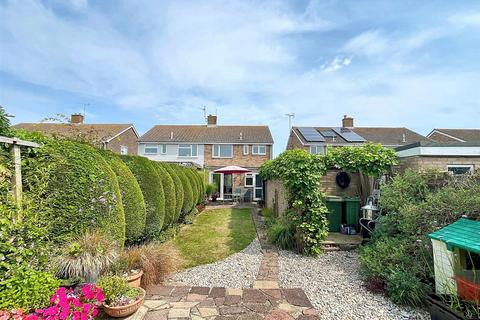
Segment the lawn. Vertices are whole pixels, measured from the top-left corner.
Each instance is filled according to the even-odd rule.
[[[229,209],[214,209],[205,211],[196,217],[193,224],[183,227],[180,232],[174,240],[174,245],[180,253],[183,261],[182,266],[186,268],[214,262],[223,259],[228,256],[243,249],[251,243],[256,236],[256,232],[251,215],[251,209]]]

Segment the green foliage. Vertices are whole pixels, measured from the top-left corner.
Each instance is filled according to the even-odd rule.
[[[187,177],[192,188],[193,206],[195,206],[198,202],[199,197],[201,192],[199,182],[197,178],[196,172],[193,169],[189,168],[185,168],[184,171]]]
[[[165,220],[163,225],[163,229],[169,226],[175,222],[176,212],[175,214],[176,208],[176,198],[174,182],[173,178],[171,176],[165,169],[160,162],[152,162],[154,164],[160,179],[161,179],[164,193],[165,201]]]
[[[202,173],[205,171],[195,170],[194,169],[194,173],[199,186],[199,196],[197,200],[197,204],[203,203],[205,199],[206,189],[206,185],[204,182],[203,178],[204,174]]]
[[[145,232],[144,234],[146,238],[152,239],[160,233],[162,229],[165,215],[165,200],[162,182],[152,161],[144,157],[138,156],[122,156],[122,158],[136,178],[142,191],[145,202],[146,212],[146,221]]]
[[[145,203],[141,188],[132,172],[119,156],[109,151],[104,151],[102,154],[112,169],[115,173],[117,177],[120,189],[125,216],[126,232],[126,244],[132,244],[141,240],[145,229],[146,219],[146,212]]]
[[[270,241],[272,243],[278,247],[284,249],[295,249],[295,237],[296,229],[294,224],[289,220],[284,218],[280,218],[274,220],[268,227],[267,234]]]
[[[10,127],[10,119],[8,118],[13,117],[7,113],[4,107],[0,105],[0,136],[5,136],[9,137],[12,136],[12,131]]]
[[[176,171],[172,166],[174,166],[166,163],[159,163],[162,165],[172,178],[174,182],[175,194],[175,201],[176,199],[175,208],[175,215],[173,221],[174,223],[178,222],[178,221],[180,217],[183,205],[184,199],[184,192],[183,188],[182,181]]]
[[[286,187],[288,205],[290,213],[288,217],[294,224],[298,235],[295,237],[297,241],[296,246],[306,254],[319,254],[321,241],[325,239],[328,234],[327,209],[324,203],[324,196],[319,189],[321,176],[326,172],[326,168],[320,156],[310,154],[303,150],[296,149],[286,151],[279,155],[276,159],[265,162],[260,169],[261,176],[265,179],[280,179]]]
[[[0,310],[10,310],[18,308],[22,308],[25,314],[31,312],[37,308],[46,307],[49,303],[50,297],[54,294],[59,285],[59,281],[51,274],[43,271],[39,271],[29,268],[23,268],[18,270],[15,274],[5,280],[0,281]]]
[[[190,212],[191,212],[194,206],[194,202],[192,186],[188,177],[185,173],[185,168],[182,167],[177,165],[172,165],[172,166],[182,182],[182,186],[184,191],[184,199],[182,209],[182,217]]]
[[[122,246],[125,240],[125,218],[118,181],[115,174],[96,148],[83,143],[67,140],[57,140],[47,139],[43,137],[42,142],[43,146],[32,151],[26,150],[23,165],[24,190],[27,197],[31,198],[32,210],[36,212],[39,225],[47,228],[51,239],[57,242],[69,240],[88,230],[97,229],[109,234]]]
[[[386,285],[387,292],[395,302],[417,306],[422,305],[426,295],[434,289],[433,260],[431,243],[426,235],[453,222],[464,216],[480,220],[480,176],[459,179],[448,179],[438,183],[438,173],[432,172],[418,172],[408,171],[401,175],[395,176],[390,182],[382,187],[382,193],[381,204],[387,207],[389,214],[381,218],[373,236],[370,244],[361,248],[360,255],[361,263],[366,276],[370,278],[381,279]]]
[[[104,295],[105,303],[110,306],[114,306],[119,300],[125,297],[134,298],[138,295],[138,291],[134,288],[131,288],[125,278],[115,275],[106,275],[108,276],[103,276],[98,280],[97,285],[100,289],[101,288]]]
[[[206,187],[206,195],[209,196],[210,196],[216,192],[217,192],[217,185],[213,183],[209,184],[207,184]]]
[[[325,164],[329,167],[336,167],[349,172],[360,172],[369,176],[377,177],[388,172],[392,165],[397,165],[397,158],[395,150],[383,147],[379,144],[368,143],[361,146],[334,148],[329,148],[325,160]]]

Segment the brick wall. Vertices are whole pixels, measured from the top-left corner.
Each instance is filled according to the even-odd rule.
[[[303,150],[309,151],[309,148],[303,145],[297,136],[293,131],[294,130],[290,130],[290,135],[287,144],[287,150],[296,149],[305,149]]]
[[[118,154],[120,154],[120,148],[122,145],[128,147],[128,154],[133,155],[137,155],[138,151],[137,137],[132,127],[130,129],[126,131],[109,142],[107,146],[107,149],[112,151]]]
[[[205,156],[205,168],[214,168],[227,166],[234,165],[249,168],[259,168],[265,161],[270,159],[271,149],[272,146],[266,145],[266,155],[252,155],[252,145],[249,145],[249,154],[244,156],[243,151],[243,145],[233,145],[233,158],[212,158],[212,144],[206,144],[204,152]]]
[[[457,164],[474,165],[474,170],[480,170],[480,157],[451,157],[443,156],[445,157],[435,156],[412,156],[410,157],[399,158],[399,165],[393,169],[396,172],[404,172],[407,168],[411,168],[415,170],[420,170],[425,169],[434,168],[438,169],[442,171],[447,171],[447,166]]]

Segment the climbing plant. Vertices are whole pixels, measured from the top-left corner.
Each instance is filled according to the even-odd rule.
[[[328,234],[328,222],[326,217],[327,209],[324,202],[324,195],[320,190],[320,178],[326,171],[325,164],[321,156],[313,155],[303,150],[297,149],[286,151],[279,155],[276,159],[267,161],[260,169],[261,176],[265,179],[279,179],[283,182],[287,190],[287,198],[289,210],[287,216],[294,224],[296,231],[297,248],[307,254],[314,255],[320,253],[320,247],[321,241],[325,239]]]

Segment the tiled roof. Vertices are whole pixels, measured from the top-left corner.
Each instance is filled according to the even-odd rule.
[[[354,127],[349,129],[364,138],[367,142],[378,143],[387,146],[402,146],[420,141],[429,140],[429,139],[409,129],[402,127]],[[334,142],[332,138],[326,138],[326,143],[344,144],[348,144],[350,143],[338,135],[336,135]],[[298,131],[298,127],[293,127],[293,128],[304,144],[309,144]],[[325,131],[332,130],[333,127],[315,127],[316,130],[320,132]],[[403,139],[405,134],[405,140]]]
[[[451,250],[456,247],[462,249],[479,254],[480,254],[480,221],[476,221],[463,218],[461,218],[453,223],[447,226],[428,235],[430,238],[441,241],[447,244],[447,248]]]
[[[195,125],[156,125],[138,139],[141,142],[185,142],[208,143],[260,143],[273,144],[273,139],[268,126],[231,126],[227,125],[217,126]]]
[[[437,128],[432,131],[432,132],[437,131],[454,137],[465,141],[480,141],[480,129],[445,129]]]
[[[51,135],[57,135],[66,137],[70,137],[80,133],[89,136],[94,137],[100,141],[107,141],[129,127],[133,127],[133,124],[74,124],[52,123],[21,123],[12,126],[16,129],[23,129],[29,131],[36,131]]]

